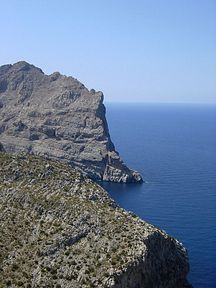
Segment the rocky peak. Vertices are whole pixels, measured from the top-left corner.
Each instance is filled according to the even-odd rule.
[[[5,65],[0,67],[0,139],[6,151],[15,153],[23,151],[67,162],[74,167],[88,175],[94,179],[118,182],[141,182],[142,178],[139,173],[130,169],[123,163],[110,138],[108,126],[105,115],[105,108],[103,101],[104,96],[102,92],[97,92],[93,89],[89,91],[84,85],[75,78],[62,75],[58,72],[48,75],[44,74],[42,70],[24,61],[20,61],[12,65]]]
[[[18,71],[27,71],[32,68],[34,68],[32,69],[36,68],[35,66],[31,65],[25,61],[20,61],[16,63],[12,66],[13,68],[13,70]]]

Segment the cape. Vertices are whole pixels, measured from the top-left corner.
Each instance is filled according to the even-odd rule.
[[[0,140],[6,152],[26,152],[52,159],[64,161],[95,180],[100,180],[118,182],[142,182],[142,178],[139,173],[128,168],[121,159],[111,140],[105,115],[105,107],[103,103],[103,92],[97,92],[93,89],[89,90],[81,83],[73,77],[67,77],[57,72],[50,75],[44,74],[42,70],[24,61],[10,65],[4,65],[0,67]]]

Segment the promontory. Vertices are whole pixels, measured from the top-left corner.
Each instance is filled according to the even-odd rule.
[[[56,72],[48,76],[44,74],[42,70],[24,61],[10,65],[4,65],[0,67],[0,140],[7,152],[25,152],[67,162],[71,165],[89,176],[93,179],[117,182],[141,182],[142,178],[139,173],[130,169],[123,163],[110,138],[107,122],[105,116],[105,108],[103,104],[103,92],[97,92],[93,89],[89,91],[82,83],[72,77],[67,77]]]

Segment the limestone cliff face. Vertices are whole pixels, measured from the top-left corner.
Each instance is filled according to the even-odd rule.
[[[16,156],[0,151],[0,217],[1,221],[0,230],[0,287],[41,287],[87,288],[91,287],[104,288],[177,288],[190,287],[186,278],[189,268],[186,250],[178,241],[160,230],[118,207],[115,203],[102,188],[76,171],[59,162],[52,161],[29,155]]]
[[[64,76],[57,72],[50,75],[45,75],[42,70],[25,62],[19,62],[13,65],[5,65],[0,67],[0,140],[4,146],[4,149],[9,152],[17,152],[24,151],[54,159],[65,161],[95,179],[118,182],[142,182],[140,174],[130,169],[123,163],[110,138],[107,122],[105,116],[105,108],[103,104],[103,96],[102,92],[96,92],[93,89],[89,91],[86,87],[74,78]]]

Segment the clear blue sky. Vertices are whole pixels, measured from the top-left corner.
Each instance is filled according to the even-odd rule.
[[[57,70],[64,74],[75,76],[89,88],[93,88],[104,91],[106,101],[171,102],[201,102],[216,103],[216,0],[102,0],[31,0],[0,0],[1,13],[0,18],[1,35],[0,52],[0,65],[25,60],[42,68],[44,72],[49,74]]]

